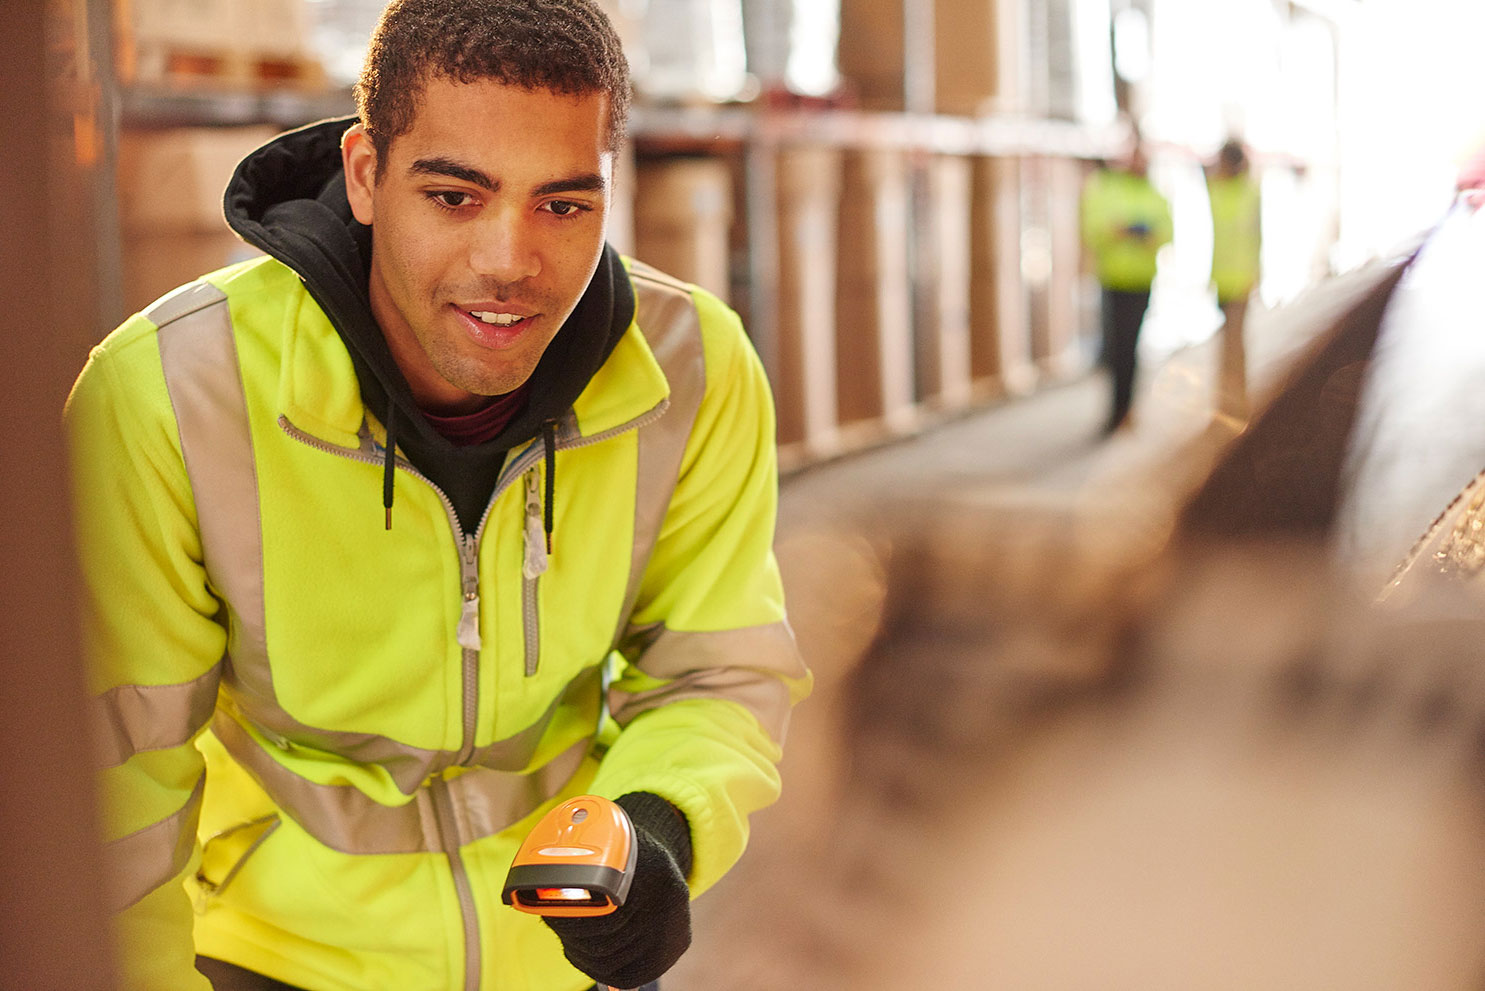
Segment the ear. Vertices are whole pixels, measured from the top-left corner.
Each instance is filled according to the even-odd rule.
[[[356,220],[368,226],[373,223],[373,192],[376,182],[376,151],[363,125],[358,122],[343,134],[341,145],[342,157],[345,173],[347,197]]]

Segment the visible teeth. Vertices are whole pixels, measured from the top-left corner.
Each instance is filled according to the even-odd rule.
[[[483,322],[500,326],[511,326],[525,318],[520,315],[507,313],[500,313],[485,311],[470,311],[472,315]]]

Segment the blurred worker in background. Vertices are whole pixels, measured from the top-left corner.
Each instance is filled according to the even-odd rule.
[[[764,373],[735,314],[713,296],[616,254],[604,239],[630,91],[626,57],[604,14],[588,0],[394,0],[381,15],[356,92],[359,117],[318,123],[278,137],[240,163],[225,197],[232,229],[269,255],[216,272],[151,304],[95,348],[67,406],[104,774],[112,890],[129,989],[583,989],[650,986],[690,945],[690,896],[712,885],[743,853],[751,813],[776,799],[781,741],[790,708],[810,685],[786,620],[772,544],[777,496],[773,409]],[[610,916],[544,920],[501,905],[502,883],[521,839],[555,802],[581,792],[616,798],[637,829],[638,859],[627,902]]]
[[[1142,139],[1136,131],[1128,155],[1117,165],[1100,167],[1086,181],[1081,198],[1081,230],[1084,243],[1091,254],[1102,291],[1102,360],[1112,375],[1112,404],[1104,432],[1111,433],[1126,425],[1130,415],[1136,379],[1138,342],[1156,272],[1159,249],[1172,240],[1172,223],[1168,203],[1148,180],[1148,159]]]
[[[1237,423],[1245,422],[1248,416],[1244,330],[1248,300],[1260,276],[1261,228],[1261,204],[1259,182],[1251,175],[1248,155],[1241,142],[1231,138],[1223,144],[1206,177],[1213,228],[1213,246],[1211,279],[1224,320],[1219,336],[1216,412]]]

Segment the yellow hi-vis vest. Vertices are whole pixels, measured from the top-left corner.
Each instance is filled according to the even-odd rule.
[[[713,884],[744,850],[749,813],[775,800],[786,715],[810,685],[787,625],[772,544],[777,497],[773,417],[766,379],[735,314],[712,296],[633,263],[636,317],[554,434],[556,545],[549,558],[542,542],[544,438],[511,451],[479,530],[465,534],[446,498],[409,463],[396,459],[396,523],[387,531],[379,498],[386,432],[364,405],[350,356],[329,320],[290,268],[265,258],[223,270],[148,307],[95,348],[67,403],[79,546],[86,583],[86,642],[97,709],[111,905],[129,989],[209,989],[192,962],[199,951],[301,987],[414,991],[579,991],[593,985],[564,959],[558,939],[539,919],[501,905],[501,884],[521,840],[546,809],[576,793],[655,792],[681,809],[692,827],[692,892]]]
[[[1100,284],[1106,288],[1129,291],[1148,291],[1155,277],[1159,249],[1172,240],[1172,222],[1167,201],[1147,179],[1122,170],[1102,169],[1092,174],[1085,184],[1080,205],[1082,237],[1093,257]]]
[[[1211,279],[1220,302],[1238,301],[1249,295],[1258,283],[1260,271],[1261,233],[1261,205],[1259,185],[1248,172],[1228,177],[1210,176],[1207,183],[1213,227],[1213,245]]]

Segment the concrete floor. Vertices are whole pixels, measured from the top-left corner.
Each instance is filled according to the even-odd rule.
[[[783,763],[784,796],[753,819],[754,834],[741,864],[695,903],[694,947],[665,980],[666,991],[930,988],[1015,988],[1463,987],[1468,966],[1440,969],[1441,947],[1480,957],[1485,903],[1447,879],[1485,867],[1485,850],[1473,835],[1474,800],[1430,784],[1438,754],[1407,754],[1418,772],[1383,775],[1385,789],[1339,787],[1333,763],[1306,764],[1308,749],[1274,757],[1294,775],[1278,791],[1245,789],[1253,771],[1213,726],[1246,724],[1262,706],[1215,708],[1198,678],[1192,711],[1212,712],[1198,724],[1166,725],[1184,704],[1140,707],[1039,730],[1037,692],[1051,686],[1052,710],[1108,681],[1108,658],[1078,651],[1105,618],[1075,603],[1131,601],[1135,593],[1107,563],[1156,535],[1208,456],[1235,433],[1211,413],[1214,340],[1143,367],[1133,429],[1100,438],[1109,385],[1100,373],[973,413],[909,439],[794,473],[783,480],[778,545],[795,632],[816,677],[815,693],[795,713]],[[945,656],[941,643],[909,637],[871,659],[894,665],[891,681],[861,677],[861,662],[895,596],[890,534],[920,526],[956,575],[927,571],[909,595],[916,608],[975,627],[1031,632],[996,655],[998,660],[1035,658],[1035,674]],[[1326,611],[1293,569],[1257,586],[1218,573],[1191,584],[1198,606],[1176,596],[1149,629],[1181,628],[1187,611],[1217,608],[1207,645],[1253,638],[1243,603],[1290,619],[1264,634],[1302,654],[1319,634],[1308,617]],[[1248,885],[1234,902],[1200,903],[1205,915],[1192,919],[1191,880],[1231,885],[1190,842],[1191,830],[1217,836],[1229,862],[1271,881],[1275,862],[1296,864],[1322,880],[1352,878],[1355,864],[1406,859],[1420,835],[1437,856],[1428,866],[1354,890],[1324,882],[1303,906],[1272,886]],[[1249,322],[1249,379],[1261,400],[1311,343],[1299,322],[1258,315]],[[1151,829],[1120,802],[1130,793],[1168,804],[1178,791],[1206,801],[1168,832]],[[1434,810],[1377,836],[1336,844],[1347,823],[1375,811],[1358,793],[1400,808]],[[1441,914],[1426,938],[1396,941],[1400,927],[1419,937],[1420,927],[1392,909],[1422,904]],[[1120,841],[1081,868],[1068,866],[1103,840],[1087,824],[1110,820]],[[1360,907],[1323,932],[1311,924],[1332,895]],[[1292,829],[1294,796],[1317,796],[1314,829]],[[1151,773],[1148,747],[1201,739]],[[1149,927],[1199,928],[1182,938],[1201,951],[1172,950]],[[1138,957],[1160,946],[1171,966],[1154,980]],[[1024,622],[1026,614],[1056,602],[1060,626]],[[1314,951],[1356,965],[1342,971],[1307,968]],[[1226,980],[1212,980],[1211,960],[1241,962]],[[1249,579],[1278,565],[1267,561],[1241,570]],[[1230,694],[1235,700],[1262,696],[1252,685]],[[1102,819],[1083,814],[1103,801]]]
[[[896,843],[920,849],[916,816],[882,822],[879,809],[868,812],[872,822],[833,834],[856,846],[852,854],[825,848],[833,832],[825,825],[838,816],[847,735],[846,681],[876,628],[882,605],[880,550],[872,537],[923,501],[956,500],[990,511],[1023,515],[1070,509],[1090,498],[1116,499],[1135,490],[1155,467],[1210,427],[1214,340],[1143,366],[1133,429],[1105,438],[1099,435],[1108,400],[1108,379],[1099,372],[963,416],[910,438],[799,471],[783,478],[777,546],[797,635],[817,680],[813,696],[795,711],[783,766],[784,798],[754,818],[754,834],[744,860],[714,889],[696,901],[694,947],[665,980],[667,991],[704,991],[847,987],[870,976],[861,971],[869,949],[901,911],[883,900],[883,889],[909,895],[885,860]],[[873,875],[857,879],[870,897],[820,913],[804,904],[816,894],[800,888],[800,859],[843,863]],[[1296,343],[1254,339],[1255,368],[1269,367]],[[876,754],[877,761],[912,760],[904,754]]]

